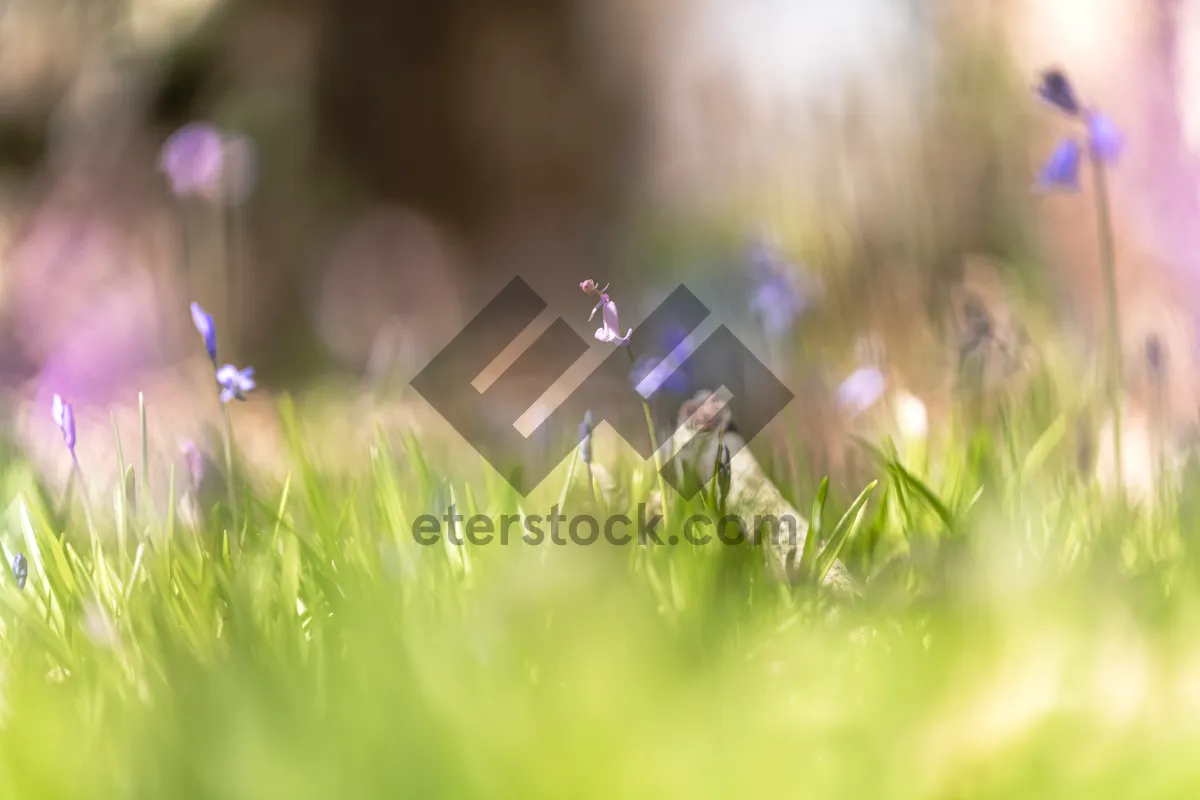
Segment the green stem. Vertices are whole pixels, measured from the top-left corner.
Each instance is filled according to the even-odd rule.
[[[641,402],[652,446],[655,475],[660,497],[664,527],[669,524],[668,503],[668,498],[665,481],[662,474],[662,465],[659,450],[659,446],[651,410],[646,399],[642,397]],[[636,360],[631,348],[627,344],[623,347],[626,351],[632,367],[636,365]]]
[[[1089,153],[1093,167],[1099,243],[1107,318],[1108,372],[1107,381],[1112,414],[1114,458],[1118,493],[1123,494],[1123,465],[1121,443],[1122,392],[1123,372],[1113,236],[1105,171],[1101,160],[1093,150]]]
[[[149,462],[146,406],[144,393],[138,392],[141,457],[139,472],[140,477],[138,495],[138,512],[142,526],[146,524],[148,510],[150,506],[148,495],[149,489]]]
[[[585,462],[588,484],[594,502],[597,507],[600,507],[600,497],[596,487],[596,483],[591,463],[589,462]]]
[[[86,522],[91,537],[95,540],[97,536],[96,530],[88,496],[80,465],[73,451],[71,453],[73,471],[76,481],[80,488],[81,502],[85,515]]]
[[[228,492],[228,496],[231,518],[231,533],[227,534],[229,545],[230,556],[235,557],[238,547],[238,530],[239,532],[235,478],[233,468],[232,441],[233,440],[231,422],[227,403],[222,403],[224,450]]]

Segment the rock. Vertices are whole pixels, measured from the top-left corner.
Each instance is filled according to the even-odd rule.
[[[727,400],[718,393],[705,390],[698,392],[681,407],[679,414],[681,426],[674,437],[672,454],[683,456],[678,462],[681,469],[690,472],[683,480],[691,485],[708,485],[716,468],[727,474],[719,482],[727,507],[745,519],[795,520],[796,536],[773,537],[767,545],[772,572],[783,580],[797,580],[796,570],[809,530],[808,519],[791,505],[766,475],[731,423],[730,413],[724,406]],[[855,583],[841,561],[836,560],[825,578],[825,585],[840,592],[855,592]],[[719,459],[718,446],[726,451]]]

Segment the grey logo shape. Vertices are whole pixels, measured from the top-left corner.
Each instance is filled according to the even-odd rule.
[[[528,496],[580,442],[579,423],[590,409],[596,425],[605,420],[646,460],[654,455],[641,397],[631,383],[630,347],[634,354],[649,353],[673,331],[693,332],[711,312],[682,284],[637,327],[626,347],[618,347],[526,438],[514,424],[592,345],[559,317],[487,390],[480,392],[471,384],[548,305],[521,277],[514,278],[412,381],[411,386],[523,496]],[[678,366],[698,388],[716,390],[723,385],[732,395],[727,405],[740,433],[729,442],[730,457],[759,433],[785,408],[795,395],[722,324]],[[664,480],[688,499],[699,487],[685,484],[670,461],[661,469]],[[660,446],[674,435],[680,424],[672,414],[670,427],[655,430]],[[647,401],[652,407],[668,399],[662,385]],[[510,419],[496,419],[500,409],[518,409]]]

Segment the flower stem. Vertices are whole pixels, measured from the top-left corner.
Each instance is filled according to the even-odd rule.
[[[656,480],[659,492],[664,526],[669,525],[668,498],[665,481],[662,474],[662,466],[657,436],[652,413],[647,400],[642,397],[641,402],[651,442]],[[632,366],[636,366],[636,360],[631,348],[626,343],[625,348]]]
[[[600,505],[600,496],[597,490],[595,478],[590,461],[585,463],[588,484],[594,503],[598,508]]]
[[[71,454],[72,461],[73,473],[80,490],[81,503],[84,511],[85,517],[89,532],[94,541],[97,535],[86,487],[80,465],[73,450]]]
[[[1106,177],[1103,165],[1097,153],[1092,148],[1090,156],[1093,167],[1099,245],[1107,318],[1107,332],[1108,368],[1107,383],[1112,416],[1113,448],[1118,493],[1123,494],[1123,472],[1121,416],[1123,372],[1113,236]]]
[[[238,521],[236,483],[233,469],[232,440],[233,442],[231,421],[227,403],[222,403],[224,450],[229,503],[231,518],[231,533],[226,533],[231,557],[235,555],[238,549],[239,529]]]

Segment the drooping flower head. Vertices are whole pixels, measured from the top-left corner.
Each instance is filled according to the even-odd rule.
[[[1062,70],[1052,69],[1044,72],[1036,92],[1046,101],[1075,120],[1085,120],[1085,129],[1088,152],[1096,164],[1111,164],[1116,162],[1124,148],[1125,138],[1114,121],[1094,108],[1084,110]],[[1079,190],[1079,173],[1083,147],[1077,138],[1070,136],[1060,140],[1039,171],[1034,190],[1043,192],[1057,190],[1073,192]]]
[[[52,418],[62,433],[64,441],[69,451],[73,454],[76,441],[76,433],[74,416],[72,407],[70,403],[65,403],[59,395],[55,393],[52,403]]]
[[[1044,100],[1061,111],[1071,116],[1077,116],[1081,110],[1073,89],[1068,79],[1063,71],[1057,68],[1052,68],[1043,71],[1037,92]]]
[[[202,337],[207,353],[215,368],[216,364],[216,350],[215,327],[212,317],[196,302],[192,302],[190,308],[193,321],[196,328]]]
[[[1081,155],[1081,147],[1074,138],[1068,138],[1060,141],[1040,170],[1035,186],[1035,190],[1045,192],[1058,189],[1073,192],[1079,190],[1079,174]]]
[[[1124,136],[1112,120],[1099,112],[1091,111],[1088,115],[1088,140],[1093,153],[1101,162],[1110,163],[1114,162],[1119,158],[1124,146]]]
[[[600,300],[589,316],[589,322],[593,319],[597,311],[602,311],[602,327],[595,332],[595,338],[600,341],[622,346],[627,343],[632,333],[632,328],[628,329],[623,337],[620,333],[620,329],[617,306],[609,297],[607,293],[601,293]]]
[[[246,394],[256,388],[256,382],[253,377],[255,372],[253,367],[249,367],[239,370],[233,365],[227,364],[217,369],[216,378],[218,384],[221,388],[220,399],[221,403],[227,403],[233,399],[244,400]]]

